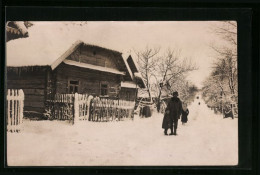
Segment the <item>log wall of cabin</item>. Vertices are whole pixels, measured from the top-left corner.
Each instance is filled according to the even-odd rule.
[[[129,101],[134,101],[136,100],[136,96],[137,90],[136,88],[128,88],[122,87],[120,91],[119,98],[122,99]]]
[[[67,59],[76,61],[89,64],[105,67],[111,68],[118,69],[117,61],[118,61],[117,55],[113,54],[113,52],[109,52],[102,49],[95,47],[81,45],[83,46],[80,47],[71,54]]]
[[[125,72],[127,73],[124,77],[125,80],[130,81],[131,81],[131,79],[130,75],[127,71],[125,64],[121,55],[121,53],[113,51],[98,47],[89,45],[82,45],[78,48],[67,58],[65,59],[76,61],[82,63],[90,64],[103,67],[110,68]]]
[[[55,71],[56,73],[56,93],[69,93],[69,81],[79,81],[78,93],[85,93],[90,94],[94,96],[100,96],[101,91],[100,90],[101,83],[104,83],[108,85],[108,96],[111,97],[117,97],[119,93],[120,77],[120,75],[115,75],[115,74],[98,71],[93,70],[69,65],[62,63],[57,67]]]
[[[27,112],[31,111],[40,113],[44,112],[46,92],[46,79],[47,81],[46,73],[49,68],[45,66],[32,66],[30,67],[8,67],[7,70],[7,89],[21,89],[23,90],[25,95],[24,104],[24,111]]]

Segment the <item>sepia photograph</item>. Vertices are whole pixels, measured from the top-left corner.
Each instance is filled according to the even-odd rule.
[[[6,152],[7,166],[234,166],[238,165],[238,120],[239,116],[238,111],[237,28],[237,22],[232,20],[225,21],[6,21],[6,36]]]

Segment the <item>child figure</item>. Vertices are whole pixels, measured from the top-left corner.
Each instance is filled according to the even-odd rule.
[[[189,109],[188,111],[187,104],[184,103],[182,106],[183,107],[182,110],[182,115],[181,119],[182,123],[183,124],[187,123],[188,119]]]
[[[169,111],[167,110],[166,109],[163,120],[162,127],[164,129],[164,133],[166,136],[167,134],[168,136],[167,131],[170,127],[171,126],[171,122],[169,114]]]

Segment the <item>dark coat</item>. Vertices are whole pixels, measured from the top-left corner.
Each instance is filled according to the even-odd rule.
[[[175,121],[176,120],[180,119],[180,117],[182,110],[182,104],[181,100],[177,97],[172,97],[167,106],[166,111],[168,110],[169,111],[169,115],[171,119]]]
[[[175,121],[179,119],[182,111],[182,103],[179,98],[175,97],[173,97],[168,103],[167,107],[165,111],[164,117],[163,119],[162,128],[167,129],[171,127],[173,125],[173,121]]]
[[[188,119],[189,110],[187,108],[186,111],[182,110],[182,115],[181,120],[183,123],[187,123]]]
[[[170,128],[172,124],[171,121],[169,114],[170,113],[165,112],[162,125],[162,128],[166,129]]]
[[[232,118],[233,118],[233,114],[231,108],[229,111],[228,109],[224,111],[225,115],[224,113],[225,118],[231,117]]]

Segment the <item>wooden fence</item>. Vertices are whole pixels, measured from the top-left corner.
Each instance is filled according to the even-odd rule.
[[[96,121],[104,121],[123,120],[127,118],[129,119],[133,119],[134,113],[134,108],[135,102],[122,100],[103,99],[97,98],[99,97],[94,98],[90,95],[84,94],[80,94],[74,93],[76,94],[56,94],[52,100],[47,100],[46,105],[46,110],[45,114],[49,119],[68,120],[72,121],[72,123],[76,123],[81,120]]]
[[[21,129],[21,125],[23,121],[23,117],[24,99],[24,94],[22,90],[20,89],[21,90],[8,89],[7,94],[7,115],[7,131],[14,132],[19,132]]]
[[[90,96],[86,94],[77,94],[76,92],[74,100],[74,122],[76,122],[80,120],[88,120],[90,115],[90,103],[93,98],[94,97],[90,95]]]
[[[74,94],[55,94],[54,98],[46,101],[45,111],[45,116],[49,119],[68,120],[73,120],[74,116]]]
[[[135,102],[122,100],[102,99],[101,99],[97,97],[91,101],[91,105],[90,112],[91,112],[89,120],[92,121],[108,121],[119,120],[117,121],[123,120],[127,118],[129,119],[133,119],[134,115],[134,110]]]
[[[50,100],[47,100],[46,103],[45,116],[50,119],[65,120],[69,120],[73,123],[77,122],[79,120],[87,120],[89,117],[89,113],[90,101],[92,98],[92,96],[88,96],[87,94],[80,94],[77,93],[73,94],[55,94],[54,98]]]

